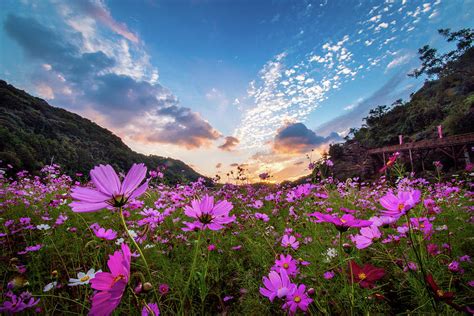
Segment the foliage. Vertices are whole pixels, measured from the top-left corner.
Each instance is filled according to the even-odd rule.
[[[38,171],[43,165],[55,163],[60,164],[65,172],[71,175],[78,173],[87,174],[92,167],[99,164],[110,164],[119,170],[126,170],[135,162],[139,161],[143,162],[151,169],[165,167],[165,178],[172,183],[188,180],[195,181],[201,176],[185,164],[178,160],[151,155],[145,155],[134,152],[122,142],[120,138],[116,136],[111,132],[80,116],[59,108],[52,107],[43,100],[32,96],[0,80],[0,160],[14,167],[12,171],[26,170],[31,171]]]
[[[290,255],[298,264],[298,275],[291,277],[293,282],[306,285],[307,294],[312,300],[308,314],[441,314],[452,315],[472,302],[472,259],[474,246],[470,226],[472,198],[468,182],[459,181],[431,184],[422,179],[403,179],[393,188],[382,178],[371,185],[351,179],[341,183],[329,178],[315,184],[305,184],[295,187],[243,186],[225,185],[221,187],[208,188],[199,183],[177,186],[151,185],[141,199],[125,206],[123,211],[105,209],[94,213],[76,213],[71,211],[69,194],[73,181],[50,166],[40,178],[23,173],[15,181],[0,177],[1,218],[0,269],[2,276],[2,288],[18,295],[29,291],[40,302],[30,311],[47,314],[88,314],[94,293],[90,284],[68,286],[69,279],[92,268],[108,271],[107,262],[109,255],[120,249],[119,241],[127,243],[133,252],[130,279],[115,315],[137,315],[146,303],[157,303],[163,315],[283,315],[282,305],[285,299],[276,298],[272,303],[259,292],[263,276],[267,275],[280,254]],[[317,210],[321,214],[350,214],[364,220],[381,215],[381,198],[390,191],[421,190],[423,201],[413,202],[408,214],[391,223],[377,227],[383,235],[366,248],[358,249],[352,236],[363,231],[355,226],[343,230],[328,222],[318,222],[310,215]],[[232,214],[237,219],[222,230],[183,231],[184,222],[190,219],[184,212],[194,199],[208,195],[214,196],[215,201],[227,200],[233,204]],[[456,293],[451,302],[437,300],[423,279],[423,274],[431,274],[440,290]],[[364,271],[383,270],[384,277],[376,279],[367,278],[365,286],[360,281],[365,276],[358,272],[355,276],[356,282],[351,284],[350,267],[358,267]],[[99,238],[95,232],[98,226],[115,231],[117,235],[110,240]],[[281,245],[284,234],[294,236],[299,245],[288,247]],[[138,256],[137,247],[128,235],[133,233],[143,255]],[[1,296],[0,307],[7,300],[5,290]],[[148,261],[150,274],[144,264],[143,257]],[[130,230],[126,233],[123,227],[125,221]],[[25,252],[28,246],[40,245]],[[412,224],[407,228],[408,217]]]

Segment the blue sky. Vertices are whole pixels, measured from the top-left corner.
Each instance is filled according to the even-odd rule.
[[[0,5],[0,78],[46,100],[51,104],[76,112],[110,129],[137,151],[179,158],[206,175],[224,174],[236,164],[245,164],[251,174],[270,172],[276,180],[296,178],[306,172],[305,154],[314,148],[317,155],[353,127],[358,127],[370,108],[405,98],[423,83],[405,75],[418,64],[416,50],[426,43],[442,49],[448,49],[436,29],[474,27],[473,0],[299,1],[168,1],[150,0],[118,1],[82,0],[20,1],[4,0]]]

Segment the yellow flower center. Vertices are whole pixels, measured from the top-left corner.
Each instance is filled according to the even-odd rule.
[[[295,296],[294,298],[294,302],[299,303],[301,301],[301,297],[299,296]]]
[[[398,210],[401,211],[404,209],[405,205],[402,203],[401,202],[398,206]]]
[[[440,290],[437,290],[436,292],[439,297],[443,297],[444,295],[444,291]]]
[[[363,280],[368,276],[364,273],[360,273],[359,272],[358,277],[360,280]]]
[[[90,276],[86,275],[78,280],[82,281],[80,282],[84,282],[90,279]]]
[[[287,269],[289,268],[289,264],[288,263],[284,263],[283,266],[286,270]]]
[[[114,278],[113,282],[115,283],[123,279],[125,279],[125,276],[121,274],[120,274]]]
[[[347,221],[348,220],[340,219],[342,223],[346,223]]]

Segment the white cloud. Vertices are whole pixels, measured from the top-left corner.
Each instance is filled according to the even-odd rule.
[[[408,63],[412,57],[412,55],[408,54],[404,55],[403,55],[394,59],[387,65],[386,70],[390,70],[404,64]]]

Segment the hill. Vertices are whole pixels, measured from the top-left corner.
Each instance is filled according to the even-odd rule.
[[[181,161],[152,155],[144,155],[133,151],[118,137],[108,130],[78,115],[50,105],[45,101],[16,88],[0,79],[0,160],[5,164],[11,164],[14,171],[25,170],[36,172],[52,161],[62,167],[63,171],[71,175],[79,172],[86,175],[93,166],[100,164],[110,164],[118,170],[126,170],[135,162],[144,162],[151,170],[161,165],[166,167],[164,174],[167,181],[174,183],[185,181],[194,181],[202,176]]]
[[[345,143],[331,145],[329,155],[335,164],[333,172],[337,178],[344,178],[355,176],[362,176],[366,178],[378,172],[366,151],[366,149],[398,144],[398,135],[404,135],[404,143],[437,137],[437,126],[442,124],[444,136],[474,132],[474,47],[472,47],[472,31],[470,31],[467,45],[461,40],[463,49],[459,49],[440,56],[436,55],[436,51],[428,46],[420,49],[420,58],[423,62],[421,70],[415,70],[415,77],[425,73],[429,76],[437,75],[434,80],[427,80],[417,92],[411,95],[410,101],[406,102],[398,100],[391,105],[380,105],[371,110],[365,119],[365,123],[361,128],[352,130]],[[442,160],[442,156],[436,153],[432,154],[432,160]],[[452,161],[446,160],[445,167],[451,167]],[[443,62],[443,56],[450,57]]]

